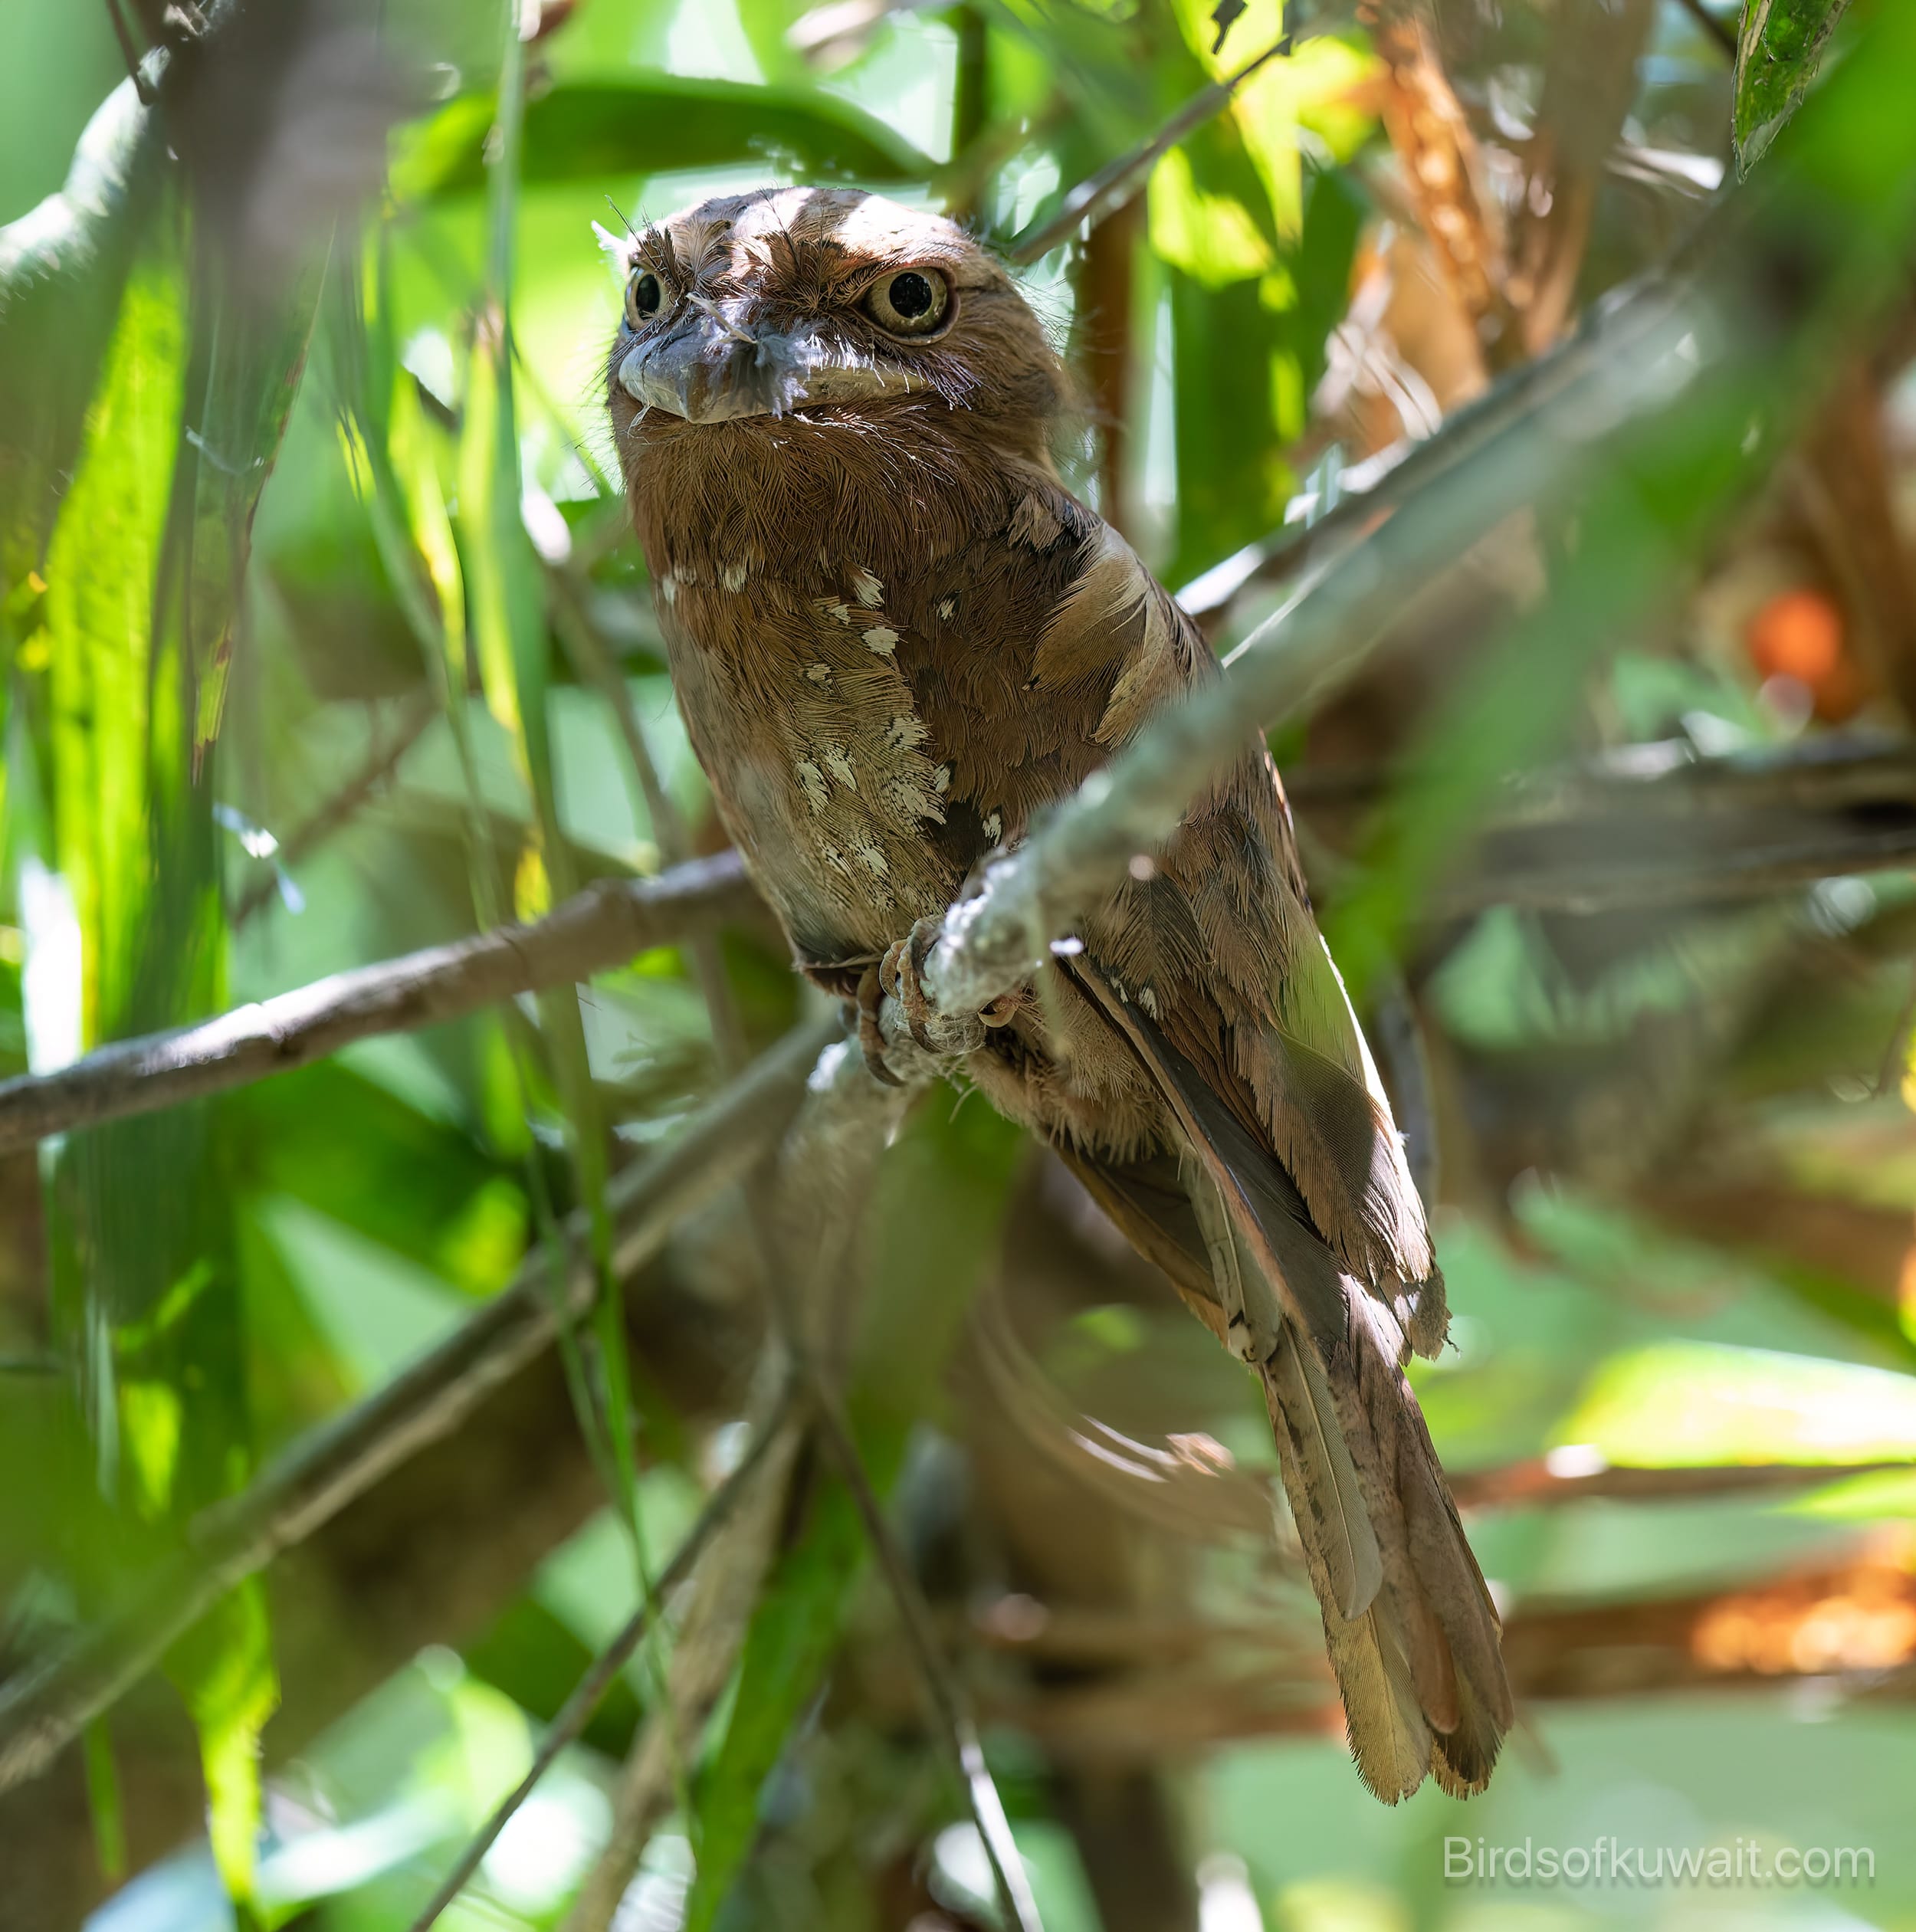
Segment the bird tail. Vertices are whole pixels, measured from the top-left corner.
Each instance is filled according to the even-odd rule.
[[[1324,1622],[1327,1653],[1344,1706],[1350,1748],[1363,1781],[1382,1800],[1393,1803],[1416,1790],[1428,1773],[1452,1796],[1468,1796],[1485,1787],[1512,1713],[1494,1609],[1439,1471],[1413,1399],[1376,1364],[1343,1401],[1335,1399],[1312,1352],[1288,1325],[1259,1372],[1279,1453],[1284,1486]]]
[[[1071,1162],[1143,1251],[1164,1264],[1188,1303],[1259,1376],[1272,1424],[1285,1490],[1322,1618],[1359,1773],[1378,1798],[1395,1803],[1432,1774],[1446,1792],[1463,1796],[1484,1789],[1514,1714],[1495,1612],[1402,1364],[1409,1350],[1392,1302],[1352,1276],[1321,1237],[1291,1177],[1217,1098],[1148,1017],[1086,973],[1082,977],[1150,1068],[1184,1133],[1176,1179],[1189,1209],[1181,1228],[1166,1207],[1166,1176],[1137,1186],[1129,1169],[1079,1156]]]

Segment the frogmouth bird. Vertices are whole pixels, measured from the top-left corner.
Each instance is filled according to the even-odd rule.
[[[986,248],[949,221],[856,191],[792,188],[710,200],[648,227],[627,248],[624,318],[607,362],[608,399],[635,526],[652,576],[679,703],[725,823],[812,979],[861,1005],[873,1071],[886,1072],[872,1015],[882,992],[921,1013],[923,947],[981,858],[1018,842],[1038,811],[1067,795],[1189,686],[1219,674],[1205,641],[1117,533],[1062,486],[1052,454],[1070,400],[1061,362],[1012,279]],[[962,1076],[1052,1146],[1117,1225],[1260,1382],[1360,1775],[1387,1802],[1413,1792],[1427,1773],[1458,1794],[1483,1788],[1512,1715],[1495,1615],[1403,1368],[1410,1351],[1435,1355],[1448,1325],[1441,1274],[1386,1097],[1313,917],[1281,786],[1261,740],[1248,733],[1242,753],[1191,806],[1166,845],[1081,923],[1075,950],[980,1017]]]

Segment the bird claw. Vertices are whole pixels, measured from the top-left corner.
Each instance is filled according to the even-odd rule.
[[[881,1022],[884,992],[880,981],[880,966],[875,963],[867,966],[860,979],[855,997],[858,1018],[858,1035],[862,1057],[868,1074],[882,1084],[898,1088],[904,1084],[890,1068],[886,1059],[886,1044]]]
[[[941,936],[942,917],[920,919],[906,936],[891,944],[876,966],[866,967],[858,990],[860,1045],[867,1065],[874,1077],[892,1086],[906,1084],[888,1064],[881,1009],[887,997],[897,1002],[912,1043],[936,1059],[949,1059],[976,1051],[983,1045],[989,1032],[1009,1022],[1019,1003],[1017,993],[1001,996],[976,1013],[945,1014],[933,1006],[924,989],[924,973],[930,952]]]

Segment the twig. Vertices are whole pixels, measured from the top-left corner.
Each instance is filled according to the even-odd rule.
[[[288,835],[273,856],[273,869],[262,874],[238,899],[229,917],[235,930],[245,924],[277,894],[281,873],[300,862],[349,822],[377,790],[390,779],[398,766],[440,711],[437,694],[425,692],[415,695],[403,708],[390,733],[378,733],[363,763],[342,786]]]
[[[842,1415],[815,1369],[808,1375],[802,1363],[800,1372],[811,1386],[826,1447],[855,1501],[868,1539],[898,1610],[910,1654],[931,1703],[937,1727],[953,1757],[963,1793],[992,1872],[1001,1904],[1019,1932],[1042,1932],[1042,1921],[965,1694],[938,1641],[929,1608],[878,1502]]]
[[[1684,8],[1705,31],[1706,34],[1734,61],[1739,49],[1736,31],[1708,9],[1702,0],[1678,0]]]
[[[1876,831],[1842,826],[1817,828],[1800,836],[1769,838],[1725,847],[1704,844],[1662,856],[1648,852],[1616,861],[1549,860],[1528,868],[1491,868],[1434,884],[1426,897],[1423,914],[1435,920],[1467,917],[1494,904],[1584,914],[1620,910],[1699,906],[1734,903],[1839,875],[1907,870],[1916,859],[1916,824]]]
[[[754,1494],[737,1510],[700,1563],[687,1593],[664,1682],[628,1755],[615,1796],[611,1832],[576,1894],[561,1932],[609,1932],[642,1858],[651,1830],[674,1792],[687,1811],[694,1805],[683,1762],[687,1747],[695,1747],[732,1678],[789,1513],[791,1481],[808,1435],[802,1418],[785,1426]]]
[[[106,6],[127,74],[143,107],[152,107],[158,96],[143,68],[143,57],[124,20],[120,0],[105,0]]]
[[[1790,1463],[1666,1467],[1601,1466],[1586,1469],[1564,1467],[1557,1458],[1546,1456],[1492,1469],[1452,1474],[1450,1484],[1458,1507],[1467,1509],[1553,1507],[1593,1498],[1634,1501],[1672,1501],[1817,1487],[1858,1476],[1916,1469],[1910,1459],[1828,1464]]]
[[[1153,165],[1163,156],[1225,109],[1241,84],[1290,45],[1288,37],[1277,41],[1229,75],[1196,93],[1150,137],[1071,189],[1053,217],[1016,236],[1005,249],[1006,257],[1015,265],[1026,266],[1040,259],[1084,224],[1094,223],[1139,190]]]
[[[783,1396],[756,1436],[746,1456],[713,1494],[659,1577],[650,1596],[597,1655],[547,1728],[524,1776],[475,1833],[412,1927],[412,1932],[427,1932],[458,1898],[507,1825],[563,1750],[579,1737],[612,1682],[648,1635],[654,1608],[687,1580],[716,1532],[725,1524],[766,1465],[768,1453],[786,1430],[792,1404]]]
[[[511,926],[334,976],[195,1025],[111,1044],[52,1074],[18,1077],[0,1085],[0,1151],[27,1145],[52,1133],[160,1108],[241,1085],[323,1057],[356,1040],[452,1020],[523,992],[585,979],[653,946],[710,930],[748,915],[756,902],[737,855],[728,853],[682,866],[651,880],[599,881],[533,925]]]
[[[195,1519],[185,1551],[118,1610],[0,1689],[0,1791],[37,1773],[93,1718],[113,1703],[223,1593],[307,1537],[398,1464],[452,1428],[488,1392],[553,1342],[563,1314],[588,1307],[595,1286],[581,1214],[566,1224],[566,1278],[556,1294],[544,1249],[530,1257],[512,1284],[449,1337],[375,1394],[299,1445],[241,1495]],[[674,1140],[612,1179],[607,1202],[618,1229],[615,1264],[624,1276],[657,1251],[676,1221],[737,1181],[776,1141],[803,1097],[811,1068],[838,1028],[835,1020],[802,1026],[696,1117]]]

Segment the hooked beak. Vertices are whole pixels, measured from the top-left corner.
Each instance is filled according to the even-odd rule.
[[[618,364],[618,382],[641,408],[655,407],[700,425],[753,416],[780,416],[806,407],[871,399],[921,388],[923,381],[910,371],[881,372],[864,362],[851,360],[843,346],[824,341],[813,324],[804,323],[789,331],[746,329],[714,307],[698,307],[661,336],[634,343]]]

